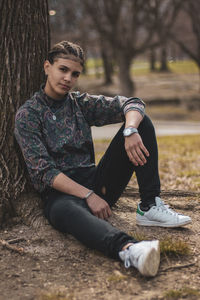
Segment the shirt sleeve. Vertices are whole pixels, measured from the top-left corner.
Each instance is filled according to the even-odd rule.
[[[36,190],[42,192],[47,186],[52,186],[54,178],[61,172],[57,169],[54,160],[50,156],[42,140],[42,134],[40,122],[39,117],[35,113],[30,110],[26,108],[22,108],[17,112],[15,120],[15,136],[17,141],[20,146],[31,180]]]
[[[122,96],[108,97],[101,95],[100,96],[90,95],[87,93],[81,94],[78,92],[72,94],[73,97],[78,104],[81,108],[83,114],[86,120],[90,126],[100,126],[117,123],[121,122],[125,120],[125,115],[128,111],[132,110],[136,110],[144,117],[145,104],[141,99],[132,97],[130,98],[124,97]]]

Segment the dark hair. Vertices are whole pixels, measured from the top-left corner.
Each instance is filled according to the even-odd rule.
[[[61,41],[53,46],[51,50],[48,52],[48,56],[47,58],[52,65],[56,59],[59,58],[66,58],[77,61],[83,66],[85,61],[84,53],[82,48],[78,45],[68,41]]]

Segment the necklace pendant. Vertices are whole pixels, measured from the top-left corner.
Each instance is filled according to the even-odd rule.
[[[56,119],[56,115],[55,117],[54,113],[52,117],[55,122]]]

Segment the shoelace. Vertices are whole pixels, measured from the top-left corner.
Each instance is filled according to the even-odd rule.
[[[128,249],[123,250],[125,251],[124,264],[125,268],[129,268],[131,265],[131,263],[129,251]]]
[[[164,211],[166,211],[168,213],[172,214],[176,216],[181,215],[175,212],[171,209],[170,209],[169,205],[166,204],[161,200],[160,204],[157,206],[160,208]]]

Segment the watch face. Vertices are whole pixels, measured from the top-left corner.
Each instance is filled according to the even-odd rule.
[[[127,129],[126,130],[126,135],[130,135],[131,133],[131,129],[129,128]]]
[[[135,128],[129,127],[131,128],[125,128],[123,132],[123,134],[126,138],[126,136],[130,136],[131,134],[136,133],[138,132],[136,128]]]
[[[124,133],[123,131],[124,135],[125,136],[129,136],[131,133],[131,129],[129,128],[124,129]]]

